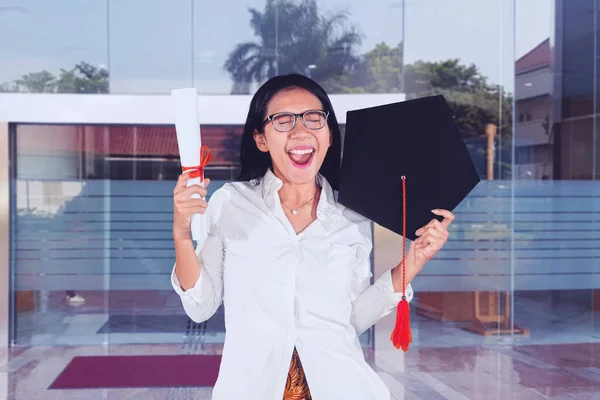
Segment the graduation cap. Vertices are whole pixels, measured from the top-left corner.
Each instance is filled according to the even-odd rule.
[[[439,95],[422,98],[347,112],[346,124],[338,199],[340,203],[361,215],[403,237],[403,274],[402,291],[406,289],[405,278],[406,269],[404,262],[406,247],[406,239],[414,240],[418,237],[415,232],[435,218],[444,219],[432,213],[433,208],[453,211],[480,181],[478,174],[445,98]],[[391,339],[395,346],[406,351],[411,340],[408,303],[404,297],[398,306],[396,325]]]

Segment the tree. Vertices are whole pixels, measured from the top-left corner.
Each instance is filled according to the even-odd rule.
[[[108,81],[109,75],[106,69],[96,67],[85,62],[81,62],[72,69],[67,71],[68,70],[61,69],[61,74],[57,81],[57,92],[64,93],[108,93],[109,84]]]
[[[464,138],[483,136],[488,122],[501,126],[499,133],[505,136],[511,135],[512,98],[503,91],[502,87],[490,84],[475,65],[463,65],[458,58],[435,62],[417,61],[411,64],[403,65],[402,43],[393,48],[384,43],[380,43],[372,50],[361,56],[350,73],[342,78],[337,78],[335,84],[331,84],[338,93],[383,93],[404,92],[409,99],[441,94],[447,99]],[[402,77],[404,71],[404,84]]]
[[[510,177],[511,171],[512,125],[512,96],[506,93],[501,86],[490,84],[474,64],[468,65],[461,64],[458,58],[435,62],[418,61],[405,66],[405,91],[408,99],[440,94],[445,97],[452,111],[463,138],[482,174],[485,169],[485,149],[486,145],[485,134],[486,124],[497,124],[499,138],[496,143],[495,158],[500,168],[497,178],[506,179]]]
[[[348,13],[337,13],[328,18],[319,14],[316,0],[268,0],[263,12],[250,8],[251,17],[250,24],[259,41],[239,43],[229,55],[223,67],[234,81],[232,93],[249,93],[250,84],[254,82],[260,83],[276,75],[295,72],[311,75],[312,78],[326,86],[329,79],[343,75],[358,61],[353,49],[362,42],[360,36],[354,28],[346,28]]]
[[[485,171],[485,150],[486,146],[485,131],[486,125],[490,123],[498,125],[500,138],[497,143],[497,160],[502,160],[501,165],[500,177],[507,177],[510,173],[510,151],[512,144],[512,96],[506,93],[501,86],[490,84],[475,65],[463,65],[459,59],[451,59],[434,62],[418,61],[403,66],[402,42],[396,47],[391,47],[384,43],[380,43],[372,50],[361,56],[350,72],[340,78],[336,78],[335,83],[330,85],[339,93],[385,93],[404,92],[408,100],[428,96],[442,94],[448,102],[463,137],[480,171]]]
[[[16,80],[12,83],[5,83],[0,86],[0,92],[19,92],[42,93],[108,93],[109,89],[109,74],[107,70],[103,68],[99,68],[84,62],[83,61],[70,70],[61,69],[59,77],[57,78],[49,72],[45,70],[39,72],[29,73]]]
[[[487,89],[487,79],[481,75],[477,67],[473,64],[468,66],[460,64],[460,59],[451,59],[439,62],[431,62],[417,61],[411,65],[407,65],[406,71],[407,77],[407,92],[417,92],[429,90],[433,88],[457,90],[463,92],[471,92]]]
[[[357,78],[362,80],[362,85],[366,90],[367,93],[398,92],[402,92],[402,80],[403,60],[402,43],[393,48],[384,43],[380,43],[371,51],[364,56],[356,71]]]
[[[14,83],[4,83],[0,84],[0,93],[13,92],[18,92],[18,88],[16,84]]]
[[[53,92],[55,88],[54,80],[55,80],[54,76],[49,72],[44,70],[42,71],[23,75],[21,79],[14,81],[18,88],[24,88],[27,92],[42,93],[46,93]]]
[[[408,99],[440,94],[444,95],[449,104],[464,137],[475,137],[483,135],[487,124],[492,123],[499,126],[499,134],[509,137],[512,133],[512,97],[506,94],[501,86],[489,84],[486,77],[481,74],[475,65],[463,65],[457,58],[438,62],[431,62],[419,61],[405,66],[405,92]]]
[[[343,93],[381,93],[402,92],[402,74],[403,64],[402,43],[393,48],[382,42],[383,43],[377,44],[375,48],[362,56],[347,75],[330,78],[328,84],[332,92]]]

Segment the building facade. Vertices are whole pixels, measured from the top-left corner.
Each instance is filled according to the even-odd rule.
[[[600,218],[600,138],[597,121],[599,28],[597,4],[587,0],[494,1],[458,0],[439,2],[372,1],[344,0],[342,8],[334,1],[235,0],[227,4],[199,1],[148,0],[144,2],[99,0],[54,3],[29,0],[15,4],[0,0],[0,26],[12,40],[0,41],[0,222],[1,277],[0,325],[5,345],[18,349],[32,346],[114,348],[121,346],[169,345],[184,351],[220,352],[224,339],[223,308],[207,323],[195,324],[188,319],[168,280],[175,257],[171,235],[173,187],[181,169],[169,94],[173,88],[197,88],[202,141],[210,146],[214,157],[206,172],[213,180],[210,193],[239,173],[239,144],[250,101],[257,87],[272,75],[295,72],[311,76],[329,92],[343,132],[346,111],[436,94],[446,96],[483,182],[457,208],[449,242],[415,280],[414,346],[420,348],[552,343],[583,343],[600,332],[594,315],[600,308],[600,231],[597,224]],[[389,342],[392,315],[361,337],[365,351],[373,360],[376,354],[400,369],[405,367]],[[374,225],[373,276],[399,262],[401,238]]]

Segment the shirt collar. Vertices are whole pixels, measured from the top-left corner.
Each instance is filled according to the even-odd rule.
[[[344,211],[345,207],[337,202],[337,194],[323,175],[317,173],[317,182],[322,188],[321,196],[317,208],[317,218],[323,222],[328,221],[340,215]],[[269,167],[262,180],[262,193],[263,199],[270,209],[274,207],[276,198],[275,195],[281,188],[283,183],[272,171]]]

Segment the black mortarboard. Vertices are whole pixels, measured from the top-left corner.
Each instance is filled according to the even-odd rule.
[[[431,213],[431,209],[446,209],[452,211],[470,192],[479,183],[480,179],[444,96],[439,95],[358,110],[349,111],[347,115],[339,195],[340,203],[378,224],[401,235],[403,231],[402,184],[401,176],[406,176],[407,239],[416,240],[415,231],[437,216]]]
[[[444,219],[432,213],[432,209],[444,209],[452,211],[472,190],[479,183],[480,179],[445,98],[439,95],[347,112],[338,202],[378,224],[411,240],[417,239],[415,232],[435,218]]]

